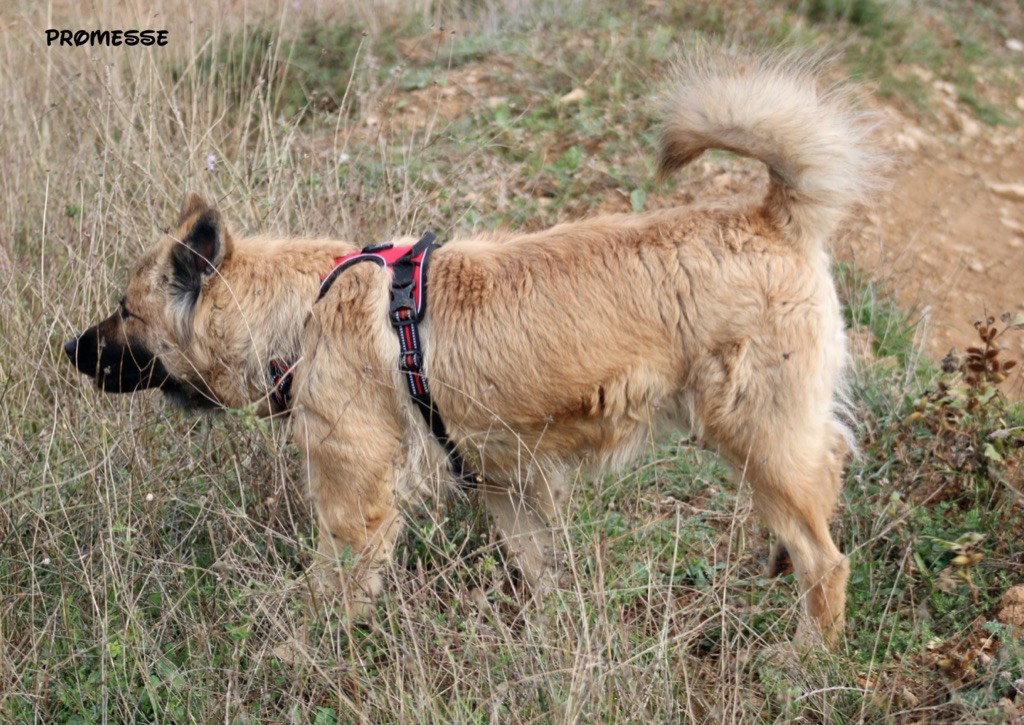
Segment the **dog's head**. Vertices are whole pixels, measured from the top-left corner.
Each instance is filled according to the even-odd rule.
[[[125,293],[113,314],[66,343],[63,350],[79,371],[93,378],[99,389],[111,393],[125,393],[157,387],[173,402],[189,408],[205,408],[246,403],[238,391],[225,382],[217,386],[218,376],[206,350],[211,346],[195,340],[195,318],[200,309],[200,299],[219,283],[222,269],[232,256],[232,241],[218,213],[197,195],[188,194],[175,226],[144,254],[132,271]]]

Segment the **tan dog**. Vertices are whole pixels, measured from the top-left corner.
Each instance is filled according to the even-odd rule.
[[[769,166],[770,182],[763,202],[740,208],[700,207],[601,217],[531,234],[495,234],[453,239],[434,253],[429,272],[429,306],[421,331],[434,400],[460,453],[484,478],[480,493],[528,581],[539,586],[549,579],[567,481],[579,470],[621,464],[643,451],[654,430],[683,426],[712,443],[752,487],[756,510],[790,553],[808,615],[801,635],[831,639],[842,630],[848,564],[827,531],[851,434],[836,415],[847,348],[825,245],[848,208],[863,196],[871,158],[864,150],[865,125],[836,92],[820,93],[806,64],[784,59],[731,65],[701,59],[684,70],[667,105],[660,169],[666,175],[714,146],[759,159]],[[256,405],[269,414],[267,364],[273,357],[294,361],[293,438],[305,453],[310,489],[318,513],[321,552],[333,561],[347,550],[356,560],[338,579],[350,602],[365,605],[381,588],[380,572],[402,527],[404,503],[448,464],[414,407],[397,369],[398,341],[388,319],[389,279],[383,267],[360,263],[342,273],[323,300],[315,303],[322,273],[355,246],[341,241],[233,237],[215,210],[190,194],[173,231],[147,252],[134,270],[118,312],[65,345],[69,357],[104,390],[119,393],[155,386],[188,407]]]

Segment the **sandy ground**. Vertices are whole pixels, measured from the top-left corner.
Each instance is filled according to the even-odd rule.
[[[924,342],[938,356],[977,341],[973,322],[984,314],[1024,313],[1024,130],[966,124],[970,132],[952,140],[929,135],[894,118],[889,136],[895,161],[889,182],[857,231],[838,244],[837,256],[857,261],[891,286],[901,303],[922,317]],[[1024,333],[1004,338],[1011,357],[1024,357]]]

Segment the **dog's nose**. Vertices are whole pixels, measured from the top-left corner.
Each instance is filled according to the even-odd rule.
[[[64,345],[64,350],[69,359],[72,363],[76,363],[77,354],[78,338],[70,338]]]

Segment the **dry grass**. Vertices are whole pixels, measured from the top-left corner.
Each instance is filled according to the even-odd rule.
[[[844,274],[852,322],[874,329],[881,359],[863,364],[857,386],[863,456],[853,467],[837,534],[854,559],[849,640],[837,654],[814,653],[803,665],[787,646],[795,623],[793,585],[759,577],[768,539],[714,457],[678,440],[654,444],[645,464],[579,489],[565,533],[575,585],[542,602],[527,602],[510,581],[486,518],[461,495],[418,511],[371,624],[347,631],[332,603],[309,599],[305,569],[315,548],[309,509],[287,432],[244,411],[200,419],[165,410],[156,396],[100,397],[64,361],[59,343],[112,308],[131,261],[171,219],[187,188],[217,199],[227,219],[247,232],[275,229],[372,241],[398,231],[546,224],[597,209],[619,210],[734,194],[756,184],[761,170],[716,156],[675,185],[651,183],[651,95],[681,36],[702,32],[754,33],[757,15],[682,3],[623,4],[483,3],[397,2],[387,15],[361,2],[350,12],[241,1],[222,11],[166,0],[140,15],[115,3],[59,4],[5,12],[0,44],[0,417],[0,711],[6,721],[574,721],[998,719],[1021,707],[1022,639],[991,619],[993,599],[1024,572],[1024,557],[1011,531],[1021,506],[1001,482],[1021,471],[1009,448],[1004,463],[970,473],[969,485],[943,462],[920,457],[902,418],[935,373],[917,361],[907,323],[857,275]],[[45,48],[44,27],[168,28],[168,48]],[[941,544],[973,529],[987,533],[984,560],[949,585],[950,550]],[[791,21],[798,37],[820,42],[788,9],[756,5],[771,22],[755,40],[768,41]],[[961,423],[980,435],[996,423],[980,419]],[[587,94],[577,105],[556,100],[578,87]],[[1020,413],[999,409],[991,414],[1009,427]],[[835,26],[856,39],[857,27]]]

